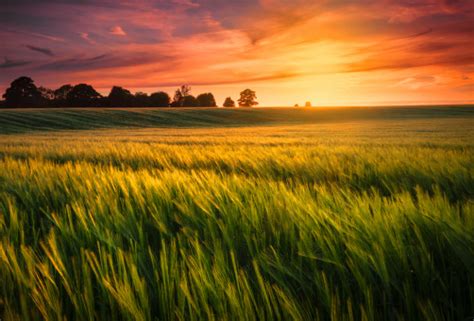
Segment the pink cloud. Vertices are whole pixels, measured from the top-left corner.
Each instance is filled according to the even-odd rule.
[[[96,44],[96,42],[91,39],[89,33],[85,32],[79,32],[79,35],[82,39],[91,44]]]
[[[111,28],[110,29],[110,34],[118,36],[125,36],[127,35],[125,31],[123,30],[121,26],[115,26]]]

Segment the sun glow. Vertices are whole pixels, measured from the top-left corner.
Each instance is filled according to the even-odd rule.
[[[473,2],[462,0],[454,2],[424,0],[410,5],[394,0],[356,5],[348,1],[328,2],[272,0],[243,1],[237,10],[231,3],[215,1],[178,1],[165,5],[159,1],[140,0],[131,5],[123,0],[113,6],[88,3],[59,3],[52,1],[1,5],[0,13],[17,17],[0,21],[1,51],[5,59],[0,65],[0,92],[4,90],[14,78],[23,75],[31,76],[39,85],[56,88],[65,83],[89,83],[106,95],[113,85],[123,86],[133,92],[166,90],[171,94],[180,84],[190,84],[196,91],[213,92],[220,104],[228,96],[236,98],[241,89],[250,88],[256,91],[261,106],[292,106],[309,100],[318,105],[366,105],[434,103],[473,103],[474,56],[472,38]]]

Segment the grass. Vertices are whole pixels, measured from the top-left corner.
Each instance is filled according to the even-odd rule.
[[[436,119],[471,117],[474,110],[474,105],[470,106],[454,106],[444,107],[428,106],[415,108],[409,107],[390,107],[368,108],[359,107],[331,108],[223,108],[218,109],[212,108],[127,108],[104,109],[94,108],[42,109],[5,109],[1,111],[0,122],[0,134],[22,133],[35,131],[58,130],[83,130],[115,128],[155,128],[212,127],[259,126],[266,125],[332,123],[351,121],[381,120]]]
[[[474,315],[474,109],[470,107],[424,107],[416,108],[346,109],[175,110],[171,109],[51,110],[0,110],[0,313],[3,320],[329,320],[333,321],[378,320],[462,320]]]

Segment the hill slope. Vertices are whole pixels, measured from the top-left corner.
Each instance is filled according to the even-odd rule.
[[[218,108],[137,108],[97,109],[87,108],[52,109],[8,109],[0,110],[0,134],[9,134],[43,130],[78,130],[102,128],[128,128],[173,127],[213,127],[263,125],[275,125],[301,123],[315,123],[368,120],[401,119],[462,118],[474,118],[474,106],[448,106],[438,107],[430,106],[428,107],[352,107],[330,108],[232,108],[228,109]]]

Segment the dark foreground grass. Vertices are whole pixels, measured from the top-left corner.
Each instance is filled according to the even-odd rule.
[[[192,124],[194,128],[178,128],[189,115],[167,114],[167,123],[152,123],[168,111],[120,110],[140,117],[143,127],[136,118],[125,117],[122,123],[113,119],[114,110],[36,111],[24,117],[15,111],[0,112],[4,135],[0,137],[0,307],[3,320],[408,320],[463,320],[474,314],[474,126],[472,109],[420,108],[404,112],[368,110],[353,117],[346,110],[330,111],[291,117],[293,110],[257,110],[251,127],[242,125],[254,112],[249,110],[209,110],[202,114],[189,110],[202,120]],[[50,124],[45,127],[33,120],[33,116]],[[230,128],[221,127],[225,117]]]

